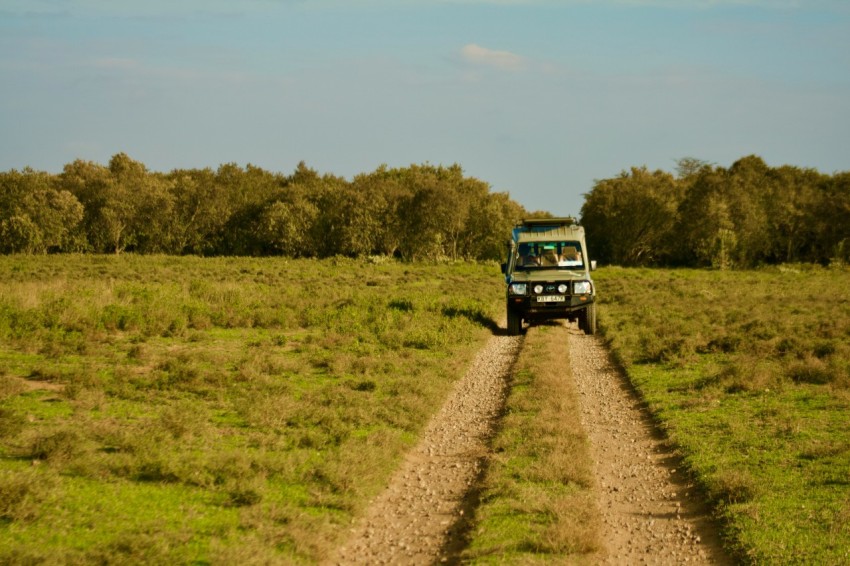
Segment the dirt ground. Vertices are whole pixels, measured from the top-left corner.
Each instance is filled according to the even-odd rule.
[[[710,520],[707,509],[683,472],[677,468],[678,462],[618,367],[612,363],[610,355],[598,337],[585,336],[575,329],[570,336],[571,372],[581,399],[582,424],[593,446],[599,507],[605,529],[602,539],[607,543],[607,564],[731,564],[721,547],[715,526]]]
[[[582,422],[593,447],[599,510],[605,530],[600,538],[607,542],[601,562],[611,564],[728,564],[715,530],[697,494],[677,467],[676,461],[598,337],[589,337],[572,327],[569,338],[571,373],[581,398]],[[487,443],[503,406],[508,376],[521,349],[523,338],[497,335],[489,340],[437,415],[432,420],[419,444],[412,450],[383,493],[370,506],[366,514],[351,529],[349,540],[326,563],[331,564],[450,564],[459,562],[460,541],[469,523],[465,519],[474,508],[476,489],[488,452]]]

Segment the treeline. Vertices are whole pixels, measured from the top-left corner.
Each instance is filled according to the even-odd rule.
[[[792,166],[770,167],[759,156],[747,156],[726,168],[689,158],[679,160],[677,175],[661,171],[650,172],[645,168],[633,168],[614,178],[597,181],[585,197],[581,217],[593,255],[602,262],[626,266],[675,265],[685,266],[744,267],[791,262],[846,263],[850,258],[850,171],[828,175]]]
[[[487,183],[464,175],[460,166],[415,165],[392,169],[383,166],[350,181],[331,175],[321,175],[301,162],[291,175],[272,173],[254,166],[221,165],[218,169],[175,170],[168,173],[152,172],[123,153],[113,156],[107,166],[80,160],[67,164],[59,175],[27,169],[0,173],[0,253],[122,252],[211,255],[281,255],[300,257],[387,255],[411,260],[446,258],[498,259],[504,255],[504,244],[515,221],[527,212],[505,193],[493,193]]]
[[[279,255],[305,257],[384,255],[410,260],[448,258],[503,259],[506,241],[516,220],[530,216],[551,216],[545,212],[530,213],[504,193],[491,192],[488,183],[465,175],[460,166],[413,165],[403,168],[382,167],[349,180],[317,172],[300,162],[292,174],[273,173],[251,165],[153,172],[121,152],[112,157],[107,166],[80,160],[67,164],[59,175],[31,170],[0,172],[0,253],[122,252],[208,255]],[[601,262],[629,266],[663,265],[740,267],[791,262],[847,262],[850,258],[850,171],[828,175],[792,166],[769,167],[759,156],[747,156],[726,168],[689,158],[679,160],[676,174],[634,167],[611,179],[598,180],[587,195],[580,214],[592,256]]]

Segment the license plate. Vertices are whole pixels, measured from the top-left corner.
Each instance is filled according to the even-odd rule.
[[[537,296],[537,302],[564,302],[566,297],[559,295],[554,296]]]

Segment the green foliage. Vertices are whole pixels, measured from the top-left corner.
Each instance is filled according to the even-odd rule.
[[[264,256],[281,255],[296,258],[387,256],[413,260],[501,259],[505,235],[525,211],[504,193],[491,193],[487,183],[465,176],[460,166],[413,165],[395,170],[382,166],[372,173],[358,175],[350,182],[332,175],[321,175],[301,162],[291,175],[274,174],[254,166],[222,165],[216,170],[175,170],[167,174],[152,172],[122,152],[113,156],[107,166],[79,160],[67,165],[59,176],[32,171],[0,173],[0,253],[35,253],[81,251],[120,253]]]
[[[0,174],[0,253],[40,253],[63,251],[76,251],[80,246],[80,237],[78,229],[83,217],[83,207],[71,193],[59,187],[55,179],[49,175],[24,168],[22,172],[12,171]]]
[[[850,533],[846,522],[850,489],[846,471],[850,468],[850,435],[846,425],[850,399],[850,304],[846,299],[850,270],[801,265],[751,271],[600,269],[594,278],[599,287],[600,314],[604,335],[635,385],[680,451],[723,520],[727,542],[741,558],[756,564],[839,564],[850,558]]]
[[[681,199],[682,186],[670,174],[659,171],[651,173],[644,168],[632,168],[630,172],[624,172],[617,178],[597,181],[592,191],[587,195],[582,210],[582,222],[585,226],[587,238],[595,257],[619,265],[649,265],[668,260],[672,255],[670,233],[676,218],[676,208]]]
[[[828,263],[832,261],[845,262],[847,255],[846,243],[850,234],[850,188],[847,172],[826,176],[813,170],[787,166],[771,168],[758,156],[751,155],[738,160],[729,168],[714,166],[692,159],[680,159],[678,179],[659,171],[651,174],[645,169],[633,168],[616,178],[597,181],[587,195],[582,210],[582,222],[586,227],[589,244],[596,258],[607,263],[626,266],[662,265],[710,266],[721,269],[793,262]]]

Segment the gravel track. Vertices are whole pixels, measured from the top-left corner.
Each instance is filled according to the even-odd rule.
[[[570,336],[570,355],[572,375],[581,399],[582,423],[593,447],[599,506],[605,531],[602,538],[607,544],[607,564],[731,564],[722,549],[713,524],[694,487],[677,467],[677,461],[618,367],[612,361],[600,338],[574,331]]]
[[[569,337],[571,372],[580,396],[583,426],[591,442],[595,466],[598,503],[604,529],[601,538],[607,544],[599,560],[607,564],[731,564],[723,552],[715,528],[693,488],[676,468],[676,461],[598,337],[588,337],[573,327]],[[477,487],[487,463],[489,439],[504,405],[508,378],[522,346],[522,337],[493,336],[476,357],[466,375],[456,385],[446,403],[428,425],[420,442],[408,455],[386,489],[370,505],[364,516],[351,528],[350,538],[326,564],[424,564],[457,563],[467,523],[465,519],[474,509]]]
[[[468,499],[479,479],[487,456],[487,442],[504,404],[507,380],[522,344],[521,337],[493,336],[477,355],[465,376],[457,383],[447,401],[427,427],[420,442],[410,453],[391,481],[389,486],[370,506],[365,516],[353,528],[349,540],[330,562],[336,564],[430,564],[449,560],[459,535],[465,527],[464,514],[470,503]]]

